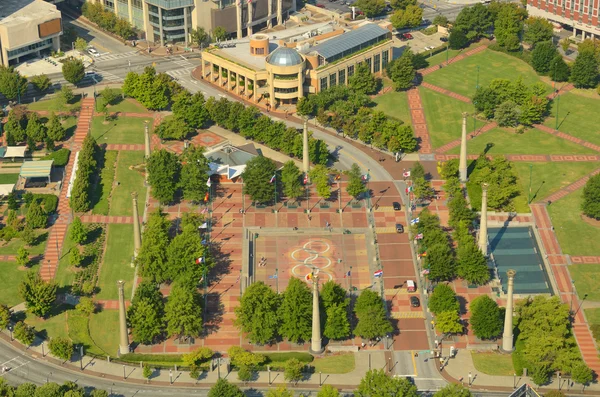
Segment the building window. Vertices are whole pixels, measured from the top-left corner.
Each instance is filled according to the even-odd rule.
[[[388,63],[388,60],[389,54],[388,50],[384,50],[386,51],[383,51],[381,55],[382,55],[382,68],[384,68],[385,69]]]
[[[298,87],[288,88],[279,88],[275,87],[274,89],[275,93],[295,93],[298,91]]]
[[[12,50],[7,51],[7,56],[10,58],[18,56],[18,55],[30,52],[36,50],[52,46],[52,37],[44,40],[22,47]]]
[[[327,77],[324,77],[320,79],[320,91],[323,91],[327,89]]]
[[[337,75],[334,73],[330,75],[329,80],[329,86],[332,87],[336,85],[337,81]]]
[[[374,59],[373,71],[374,73],[378,73],[380,70],[380,56],[379,54],[375,54],[373,59]]]
[[[340,86],[345,84],[345,73],[346,73],[345,69],[343,69],[338,72],[338,78]]]
[[[255,54],[258,55],[264,55],[264,48],[255,48],[254,51]]]
[[[352,75],[353,77],[354,71],[354,67],[355,69],[354,65],[350,65],[352,66],[348,66],[348,77],[349,79]]]
[[[372,58],[367,58],[369,59],[365,59],[367,60],[365,61],[367,65],[370,72],[372,71]]]

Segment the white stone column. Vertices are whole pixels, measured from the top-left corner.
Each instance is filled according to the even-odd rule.
[[[505,316],[503,337],[502,344],[502,350],[506,352],[513,352],[513,304],[514,282],[514,278],[516,274],[516,270],[511,269],[507,271],[508,280],[507,293],[507,302]]]
[[[159,24],[160,40],[161,46],[164,46],[164,36],[163,32],[162,15],[162,8],[158,7],[159,15]]]
[[[301,70],[298,74],[298,97],[297,95],[298,100],[304,96],[303,89],[303,73]]]
[[[134,24],[133,19],[133,8],[132,1],[134,0],[128,0],[128,11],[129,21],[132,25]]]
[[[268,0],[268,7],[267,18],[268,16],[267,23],[267,28],[271,28],[272,26],[272,21],[271,14],[272,16],[273,5],[272,0]]]
[[[147,160],[150,156],[151,152],[150,138],[148,121],[146,121],[145,124],[144,134],[145,148],[145,157]]]
[[[129,344],[127,327],[124,294],[124,281],[120,279],[117,283],[118,288],[119,310],[119,321],[120,335],[119,354],[129,354]]]
[[[133,217],[134,242],[134,258],[137,258],[141,247],[141,234],[139,221],[138,204],[138,196],[137,192],[132,192],[131,195],[132,195]]]
[[[303,171],[308,182],[309,165],[310,167],[309,156],[308,133],[308,129],[307,127],[308,121],[308,117],[304,115],[303,134]]]
[[[189,44],[189,40],[188,13],[188,8],[186,7],[183,8],[184,14],[184,21],[185,41],[185,45],[187,48]]]
[[[309,351],[312,354],[321,354],[324,350],[322,346],[321,336],[320,317],[319,297],[318,284],[318,277],[313,271],[312,275],[313,287],[313,300],[312,323],[312,328],[311,347]]]
[[[237,0],[236,5],[236,20],[237,34],[237,38],[240,39],[243,37],[242,28],[243,23],[242,22],[242,2],[241,0]]]
[[[283,24],[282,9],[282,0],[277,0],[277,24],[279,25]]]
[[[582,40],[585,40],[586,38],[586,33],[583,29],[582,31]]]
[[[479,239],[479,248],[485,257],[488,254],[487,249],[488,242],[487,233],[487,190],[489,185],[486,183],[482,183],[482,203],[480,224]]]
[[[252,1],[250,0],[247,2],[248,12],[247,32],[248,37],[249,35],[250,37],[253,33],[253,30],[251,24],[253,20],[253,12]]]
[[[467,118],[468,114],[465,112],[462,113],[463,119],[462,123],[461,144],[460,150],[459,169],[459,176],[461,182],[466,183],[468,179],[467,171],[468,173],[467,164],[467,132],[466,134],[467,126]]]

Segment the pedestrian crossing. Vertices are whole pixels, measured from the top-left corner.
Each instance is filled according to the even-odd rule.
[[[193,66],[191,67],[189,67],[182,69],[173,70],[166,72],[168,75],[175,78],[180,77],[189,76],[194,68]]]
[[[0,364],[0,377],[1,377],[10,372],[11,373],[28,371],[28,368],[21,368],[27,365],[31,361],[26,358],[21,356],[17,356]]]
[[[184,68],[191,66],[193,65],[188,61],[188,59],[182,56],[179,57],[181,58],[176,58],[172,60],[172,62]]]
[[[138,51],[129,51],[131,52],[119,53],[111,53],[101,54],[99,57],[95,58],[95,63],[99,63],[107,61],[122,59],[123,59],[135,56],[139,54]]]
[[[416,311],[414,312],[393,312],[391,313],[391,317],[395,319],[405,319],[409,318],[424,319],[425,317],[423,312],[421,311]]]

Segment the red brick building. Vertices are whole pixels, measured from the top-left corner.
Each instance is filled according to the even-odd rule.
[[[528,4],[527,8],[530,16],[538,16],[543,17],[554,23],[558,23],[573,27],[573,36],[579,36],[583,39],[588,38],[595,38],[600,39],[600,27],[599,18],[600,0],[527,0]]]

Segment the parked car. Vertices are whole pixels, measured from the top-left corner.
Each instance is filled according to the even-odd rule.
[[[404,232],[404,228],[402,224],[396,224],[395,229],[396,227],[396,232],[398,233],[402,233]]]
[[[401,204],[398,202],[393,202],[392,205],[394,210],[396,211],[400,211],[401,209]]]
[[[413,37],[410,33],[407,33],[403,34],[403,37],[408,40],[409,40],[413,39]]]
[[[410,303],[412,307],[420,307],[420,301],[418,297],[416,296],[411,296],[410,299]]]
[[[87,49],[87,52],[94,57],[99,57],[100,55],[100,54],[95,48],[91,47]]]
[[[448,37],[444,36],[441,36],[440,39],[441,42],[446,42],[448,41]]]
[[[322,4],[317,4],[316,6],[320,8],[324,8],[326,7]]]
[[[432,50],[436,47],[432,46],[426,46],[424,49],[427,51]]]

